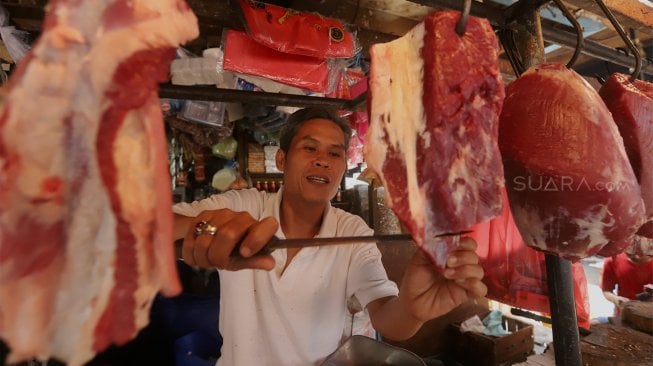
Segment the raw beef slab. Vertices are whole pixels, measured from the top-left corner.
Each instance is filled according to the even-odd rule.
[[[640,184],[646,210],[647,223],[639,229],[638,234],[653,239],[653,84],[641,80],[629,81],[630,76],[616,73],[609,78],[600,89],[599,93],[611,113],[623,138],[628,157]]]
[[[72,365],[80,365],[112,343],[125,344],[148,322],[150,304],[159,290],[170,296],[181,290],[176,273],[171,231],[172,217],[166,143],[157,92],[159,82],[167,79],[169,64],[178,45],[198,35],[196,18],[184,0],[136,0],[72,1],[50,1],[41,38],[13,75],[0,112],[0,336],[10,347],[9,363],[36,357],[43,360],[53,357]]]
[[[468,21],[466,32],[460,38],[454,30],[461,13],[454,11],[439,11],[430,15],[403,37],[388,43],[375,45],[371,48],[370,91],[370,125],[365,146],[365,157],[369,167],[379,175],[385,187],[386,199],[403,224],[407,226],[416,242],[432,257],[436,266],[443,266],[453,241],[435,240],[434,235],[464,230],[479,222],[485,221],[501,213],[504,182],[501,159],[497,143],[498,133],[498,118],[504,96],[504,88],[499,72],[497,58],[498,44],[491,26],[486,20],[472,17]]]
[[[639,185],[627,157],[622,138],[608,110],[596,91],[579,75],[560,64],[542,64],[532,68],[508,86],[500,120],[499,142],[503,158],[510,205],[518,228],[526,244],[540,250],[574,260],[593,255],[606,246],[617,245],[630,238],[643,222],[644,209]]]

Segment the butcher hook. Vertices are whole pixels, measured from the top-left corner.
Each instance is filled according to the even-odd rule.
[[[597,4],[602,10],[610,21],[613,26],[633,54],[635,58],[636,62],[635,67],[631,75],[630,80],[632,82],[636,80],[640,73],[641,69],[641,54],[630,38],[628,36],[611,11],[605,4],[602,0],[594,0]]]
[[[460,18],[456,25],[455,29],[457,34],[462,37],[466,31],[467,21],[469,17],[471,9],[471,6],[472,0],[464,0],[462,13]]]
[[[577,41],[574,53],[571,58],[567,64],[567,68],[571,68],[573,66],[581,52],[584,47],[584,39],[582,26],[579,23],[576,18],[563,3],[562,0],[553,0],[557,6],[571,23],[575,29],[577,37]]]

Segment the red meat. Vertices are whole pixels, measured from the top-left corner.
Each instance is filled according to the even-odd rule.
[[[370,126],[365,147],[366,162],[383,180],[388,202],[403,224],[407,226],[416,242],[432,256],[437,266],[442,266],[453,241],[446,243],[432,238],[438,234],[463,230],[501,213],[504,182],[501,159],[497,143],[498,117],[504,95],[504,88],[499,72],[497,58],[498,44],[491,26],[486,20],[473,17],[469,19],[465,34],[461,37],[454,32],[461,13],[454,11],[440,11],[430,15],[403,37],[388,43],[375,45],[371,48],[370,91]]]
[[[510,204],[517,226],[525,242],[534,248],[574,260],[593,255],[610,243],[619,243],[631,237],[643,222],[644,209],[639,185],[627,157],[623,142],[608,110],[596,91],[576,73],[559,64],[542,64],[532,68],[508,86],[507,93],[500,119],[499,142],[503,158]]]
[[[175,268],[171,229],[172,219],[165,136],[157,93],[158,83],[167,78],[169,64],[178,45],[195,37],[198,32],[195,17],[183,0],[165,0],[65,1],[50,2],[41,38],[13,75],[0,112],[0,336],[10,347],[9,363],[32,358],[46,359],[53,357],[72,365],[80,365],[111,343],[124,344],[148,323],[150,305],[158,290],[171,296],[180,290]]]

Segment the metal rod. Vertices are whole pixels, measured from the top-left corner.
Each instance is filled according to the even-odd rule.
[[[626,67],[631,67],[636,61],[634,57],[616,49],[604,46],[597,42],[585,39],[582,53],[594,58],[600,59],[606,61]],[[576,43],[576,34],[561,30],[547,27],[543,27],[543,35],[545,40],[551,42],[572,48],[574,48]],[[641,72],[649,75],[653,75],[653,62],[642,58],[641,63]]]
[[[233,102],[244,103],[259,103],[272,105],[276,105],[300,107],[312,107],[362,111],[365,111],[364,95],[352,100],[322,97],[313,97],[301,95],[261,92],[256,92],[218,88],[207,86],[183,86],[168,84],[162,84],[159,88],[159,96],[162,98],[169,98],[193,100]]]
[[[553,335],[553,340],[556,366],[581,366],[581,357],[579,335],[575,305],[571,263],[567,260],[547,253],[545,256],[549,301],[551,312]]]
[[[585,40],[585,44],[582,53],[591,57],[610,62],[626,67],[630,67],[637,62],[635,57],[621,53],[615,49],[590,40]],[[471,8],[471,15],[479,17],[485,18],[495,26],[505,26],[508,14],[506,14],[507,7],[489,3],[482,3],[478,1],[473,1]],[[542,27],[542,33],[545,41],[554,43],[571,48],[576,48],[577,42],[577,34],[574,32],[567,31],[544,24]],[[460,0],[408,0],[414,3],[432,7],[436,7],[452,9],[456,10],[460,8]],[[642,67],[641,72],[649,75],[653,75],[653,62],[643,59],[641,59]]]

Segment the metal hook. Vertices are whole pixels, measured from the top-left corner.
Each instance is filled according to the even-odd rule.
[[[498,30],[499,39],[502,45],[515,74],[518,78],[524,71],[525,73],[525,68],[518,50],[515,44],[514,34],[512,30],[508,28],[504,28]]]
[[[581,52],[584,47],[584,43],[583,30],[581,26],[575,17],[563,3],[562,0],[553,0],[565,16],[572,24],[576,31],[577,37],[577,41],[573,56],[571,58],[567,64],[567,68],[571,68],[574,64],[579,56]]]
[[[466,31],[467,21],[471,10],[471,6],[472,0],[464,0],[463,9],[461,16],[459,20],[456,25],[455,29],[457,34],[462,37]]]
[[[636,63],[633,73],[631,75],[630,81],[632,82],[636,80],[641,70],[641,54],[637,48],[630,39],[614,16],[614,15],[602,0],[594,0],[599,6],[608,18],[622,39],[626,44],[635,57]]]

